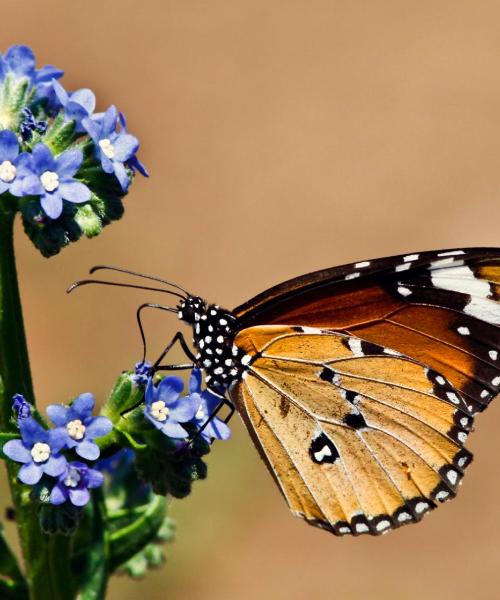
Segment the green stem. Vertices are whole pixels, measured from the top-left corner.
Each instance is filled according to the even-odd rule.
[[[13,232],[15,212],[7,208],[10,198],[4,194],[0,208],[0,377],[3,384],[0,388],[0,430],[7,431],[16,430],[10,419],[12,413],[11,404],[13,394],[22,393],[30,403],[35,404],[16,270],[14,251]],[[37,515],[37,506],[30,501],[25,487],[20,484],[17,479],[18,465],[10,461],[6,461],[8,476],[13,503],[16,511],[16,518],[31,600],[71,600],[75,595],[68,582],[70,581],[69,560],[71,538],[52,537],[41,533]]]

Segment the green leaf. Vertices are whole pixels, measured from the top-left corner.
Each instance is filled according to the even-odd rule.
[[[114,571],[140,552],[146,546],[157,539],[158,533],[162,526],[166,517],[167,511],[167,503],[166,499],[160,496],[154,496],[144,512],[135,520],[127,526],[116,531],[111,535],[110,542],[110,572]]]

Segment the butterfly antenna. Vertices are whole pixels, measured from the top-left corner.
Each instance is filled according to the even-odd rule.
[[[147,279],[159,282],[170,286],[184,293],[186,297],[191,295],[187,290],[176,284],[158,277],[144,274],[134,271],[118,267],[106,265],[96,265],[90,269],[89,273],[92,274],[99,270],[109,270],[122,273]]]
[[[66,292],[69,294],[77,288],[90,284],[96,284],[120,287],[160,292],[168,294],[184,300],[185,298],[184,296],[176,292],[162,288],[157,288],[149,286],[145,286],[139,285],[116,282],[104,280],[90,279],[86,279],[84,280],[76,281],[67,288]],[[172,309],[173,312],[178,312],[174,309]]]

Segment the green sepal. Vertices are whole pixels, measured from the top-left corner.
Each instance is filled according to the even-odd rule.
[[[74,219],[83,233],[88,239],[96,236],[102,232],[103,226],[101,219],[94,211],[90,204],[83,204],[77,208]]]
[[[75,121],[71,120],[66,120],[63,111],[60,112],[48,128],[45,134],[41,137],[41,141],[50,148],[53,154],[57,156],[66,150],[75,141]]]
[[[27,585],[24,576],[21,571],[16,556],[8,544],[4,534],[4,529],[2,524],[0,524],[0,582],[1,598],[27,598]],[[4,597],[4,592],[11,594]]]
[[[130,372],[124,372],[119,377],[115,383],[104,406],[101,411],[102,415],[106,416],[116,423],[122,414],[132,409],[141,403],[144,395],[144,390],[133,382],[132,375]]]
[[[71,503],[67,502],[57,506],[50,504],[50,495],[52,487],[52,483],[47,481],[45,475],[38,484],[32,487],[29,496],[31,501],[38,504],[38,516],[41,529],[43,533],[51,535],[60,534],[64,536],[68,536],[73,534],[78,526],[82,513],[82,509],[74,506]]]

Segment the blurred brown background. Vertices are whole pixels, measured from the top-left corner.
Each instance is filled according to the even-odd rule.
[[[16,42],[32,45],[41,64],[51,62],[66,70],[66,88],[92,87],[102,108],[116,102],[142,142],[141,157],[152,172],[150,180],[137,180],[126,203],[126,216],[94,241],[81,241],[49,261],[40,257],[19,229],[17,241],[19,266],[36,390],[41,403],[60,401],[90,389],[102,400],[118,372],[133,365],[141,351],[133,314],[137,303],[157,299],[151,294],[95,288],[67,297],[64,288],[96,262],[116,264],[168,277],[211,300],[231,307],[278,281],[322,267],[389,254],[440,247],[500,244],[500,6],[499,2],[421,1],[168,0],[46,1],[1,0],[1,50]],[[499,404],[478,419],[478,430],[469,444],[477,456],[457,500],[429,516],[423,523],[377,539],[337,539],[292,518],[236,417],[232,441],[217,444],[209,460],[209,480],[197,484],[191,498],[171,505],[178,522],[178,541],[169,550],[169,564],[139,584],[118,578],[111,585],[110,599],[291,599],[404,599],[499,598]],[[149,315],[147,322],[153,352],[179,327],[174,317]]]

